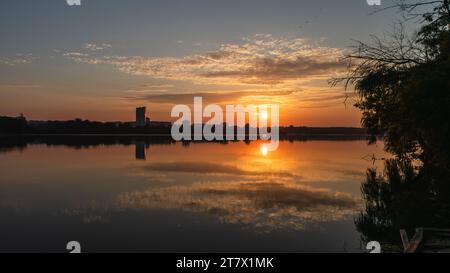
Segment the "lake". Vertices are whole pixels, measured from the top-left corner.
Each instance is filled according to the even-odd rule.
[[[183,143],[143,137],[133,138],[72,136],[72,137],[1,138],[0,153],[0,252],[66,252],[66,243],[74,240],[81,243],[84,252],[324,252],[361,252],[365,248],[353,221],[363,206],[360,190],[367,167],[381,167],[382,162],[373,164],[371,157],[385,157],[382,144],[368,146],[364,140],[303,140],[281,141],[277,151],[268,153],[262,151],[259,141],[247,142],[211,143],[201,142]]]

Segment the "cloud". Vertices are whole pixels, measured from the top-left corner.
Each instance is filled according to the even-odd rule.
[[[263,178],[252,182],[246,181],[199,182],[187,185],[160,187],[143,190],[121,193],[111,202],[106,202],[93,200],[76,206],[72,208],[65,208],[61,210],[62,214],[80,216],[84,221],[92,217],[96,220],[108,220],[104,217],[116,212],[121,213],[125,210],[177,210],[211,215],[218,218],[221,222],[241,225],[245,228],[250,228],[260,232],[269,232],[282,229],[301,230],[318,227],[321,223],[346,219],[355,215],[361,208],[361,200],[345,193],[302,185],[290,182],[274,182]]]
[[[145,84],[141,86],[139,87],[141,88],[129,89],[124,91],[127,93],[142,94],[146,93],[150,93],[155,94],[163,92],[165,93],[168,91],[172,90],[175,86],[171,84]]]
[[[153,84],[145,84],[141,86],[148,89],[158,89],[165,88],[169,89],[174,87],[174,85],[168,84],[161,84],[157,85]]]
[[[110,48],[112,48],[112,45],[106,43],[100,44],[102,45],[98,45],[91,43],[87,43],[83,45],[83,48],[92,51],[99,51],[104,50]]]
[[[63,56],[68,57],[85,57],[89,56],[88,54],[77,52],[66,52],[68,53],[64,53]]]
[[[214,51],[201,54],[195,54],[179,58],[171,57],[147,57],[139,56],[129,57],[123,56],[81,57],[71,56],[74,61],[91,64],[104,64],[111,65],[123,72],[136,75],[145,75],[155,78],[174,80],[189,80],[196,83],[211,84],[246,85],[275,85],[315,79],[322,79],[336,73],[340,73],[346,69],[346,65],[339,60],[343,54],[342,49],[321,46],[305,39],[295,38],[291,39],[285,38],[275,38],[270,35],[256,35],[250,38],[244,38],[242,44],[222,44]],[[88,48],[97,49],[96,45]]]
[[[145,100],[154,103],[168,103],[189,104],[193,103],[193,97],[202,97],[204,101],[208,102],[220,103],[235,102],[241,99],[250,98],[254,101],[266,101],[266,103],[273,102],[274,97],[278,99],[282,97],[296,94],[298,91],[289,90],[281,91],[247,91],[209,92],[183,93],[173,93],[161,92],[165,90],[156,90],[161,93],[155,93],[155,90],[152,89],[148,90],[129,90],[128,93],[132,93],[134,95],[127,96],[126,99]]]
[[[277,84],[289,80],[302,79],[310,77],[316,77],[322,75],[327,75],[331,72],[343,68],[342,64],[338,61],[318,61],[317,58],[307,57],[299,57],[294,60],[266,58],[255,60],[254,61],[253,65],[243,70],[221,71],[209,72],[202,75],[203,77],[212,78],[224,78],[229,77],[237,79],[241,82],[253,84]]]
[[[273,176],[294,178],[296,175],[286,172],[278,172],[256,171],[251,171],[242,169],[235,166],[215,163],[199,162],[167,162],[161,163],[155,162],[150,165],[148,165],[142,168],[144,170],[151,171],[179,173],[187,173],[223,175],[253,176],[265,176],[269,175]]]
[[[139,191],[122,194],[118,199],[118,207],[126,209],[176,209],[210,214],[220,218],[222,222],[243,224],[265,232],[286,228],[298,230],[304,229],[308,226],[320,224],[322,222],[341,220],[354,214],[359,208],[358,200],[346,194],[327,190],[297,185],[290,183],[258,182],[237,182],[223,183],[209,182],[207,183],[196,183],[192,185],[161,188],[144,191]]]
[[[10,66],[14,66],[24,64],[29,64],[33,62],[36,58],[37,57],[34,57],[32,53],[25,54],[19,53],[12,57],[4,58],[0,58],[0,64],[2,64]]]

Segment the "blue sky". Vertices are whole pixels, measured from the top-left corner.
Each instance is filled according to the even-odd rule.
[[[315,39],[327,38],[332,46],[348,46],[350,38],[359,39],[367,38],[368,33],[381,33],[393,20],[392,12],[385,12],[375,15],[368,15],[373,9],[363,0],[328,1],[322,0],[306,1],[294,0],[247,0],[235,1],[175,0],[168,1],[150,0],[82,0],[82,7],[69,7],[64,0],[2,0],[0,31],[3,37],[0,49],[3,54],[31,51],[44,54],[48,53],[49,47],[68,49],[87,42],[105,42],[117,45],[125,53],[141,55],[163,56],[177,54],[185,54],[197,49],[194,45],[198,43],[209,44],[238,41],[243,37],[258,33],[266,33],[284,35],[297,35]],[[181,47],[179,41],[184,41]]]

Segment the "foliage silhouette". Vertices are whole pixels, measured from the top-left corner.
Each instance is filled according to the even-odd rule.
[[[366,180],[361,189],[365,202],[365,208],[355,221],[364,241],[378,240],[398,250],[400,243],[399,229],[421,227],[450,227],[450,126],[449,122],[450,112],[450,5],[448,0],[440,1],[395,1],[395,5],[388,8],[398,8],[404,15],[405,20],[397,25],[388,38],[373,37],[372,43],[357,42],[353,52],[346,57],[351,72],[345,77],[332,80],[332,84],[345,83],[346,87],[353,86],[359,98],[355,106],[362,111],[362,124],[371,135],[370,142],[375,142],[378,136],[382,136],[386,149],[394,155],[394,159],[385,161],[385,171],[379,175],[375,169],[368,170]],[[414,35],[407,35],[403,25],[414,19],[422,25]]]

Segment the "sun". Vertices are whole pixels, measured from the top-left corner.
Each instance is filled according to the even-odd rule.
[[[264,120],[267,120],[268,118],[268,113],[265,111],[261,112],[260,113],[260,118]]]

